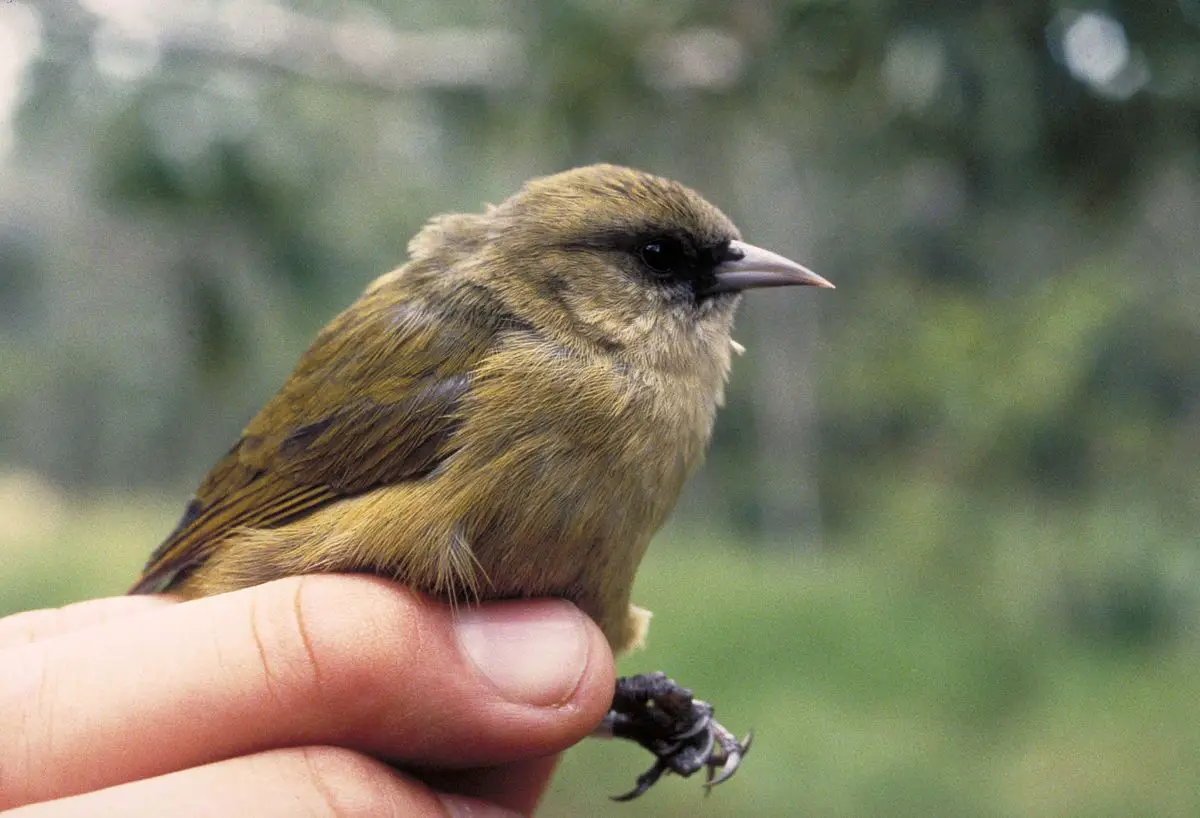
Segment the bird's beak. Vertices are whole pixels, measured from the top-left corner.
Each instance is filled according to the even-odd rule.
[[[705,295],[758,288],[803,285],[833,289],[834,285],[821,276],[803,266],[775,253],[744,242],[735,240],[729,243],[726,259],[713,268],[715,282],[705,290]]]

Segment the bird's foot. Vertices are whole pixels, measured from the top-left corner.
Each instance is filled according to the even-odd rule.
[[[617,801],[629,801],[643,794],[667,771],[687,778],[701,769],[706,769],[706,790],[729,779],[736,771],[751,745],[752,734],[740,740],[712,718],[714,710],[710,704],[694,698],[690,690],[679,685],[661,672],[618,678],[612,706],[602,726],[615,737],[633,740],[653,754],[657,760],[638,778],[634,789],[613,799]]]

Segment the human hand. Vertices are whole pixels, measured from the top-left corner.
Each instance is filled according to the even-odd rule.
[[[241,591],[182,603],[169,597],[124,597],[90,601],[59,609],[23,613],[0,620],[0,809],[22,818],[113,815],[214,815],[321,815],[488,816],[531,813],[547,784],[559,752],[589,734],[604,716],[613,695],[612,655],[598,628],[572,605],[554,600],[491,603],[454,612],[393,584],[367,576],[294,577]]]

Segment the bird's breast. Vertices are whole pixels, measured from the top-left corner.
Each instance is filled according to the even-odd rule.
[[[700,462],[707,444],[722,384],[644,370],[604,356],[582,356],[534,345],[514,344],[488,358],[474,374],[455,440],[461,442],[436,478],[457,520],[456,536],[469,545],[481,574],[486,596],[565,595],[579,603],[600,621],[624,613],[633,574],[650,538],[672,509],[684,483]]]

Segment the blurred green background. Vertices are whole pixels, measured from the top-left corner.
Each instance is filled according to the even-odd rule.
[[[196,482],[283,378],[311,335],[377,274],[402,262],[407,240],[431,214],[500,201],[528,177],[602,159],[678,177],[727,210],[749,240],[801,260],[836,282],[838,290],[748,297],[735,335],[745,345],[707,465],[646,560],[635,599],[657,612],[648,650],[622,662],[627,673],[662,667],[712,700],[731,729],[757,728],[756,748],[739,776],[704,800],[696,782],[668,781],[631,806],[605,806],[604,796],[626,789],[645,759],[631,748],[593,741],[569,753],[544,814],[812,816],[1192,816],[1200,814],[1200,154],[1200,0],[894,4],[872,0],[329,3],[3,0],[0,24],[0,613],[122,591],[179,513]]]

